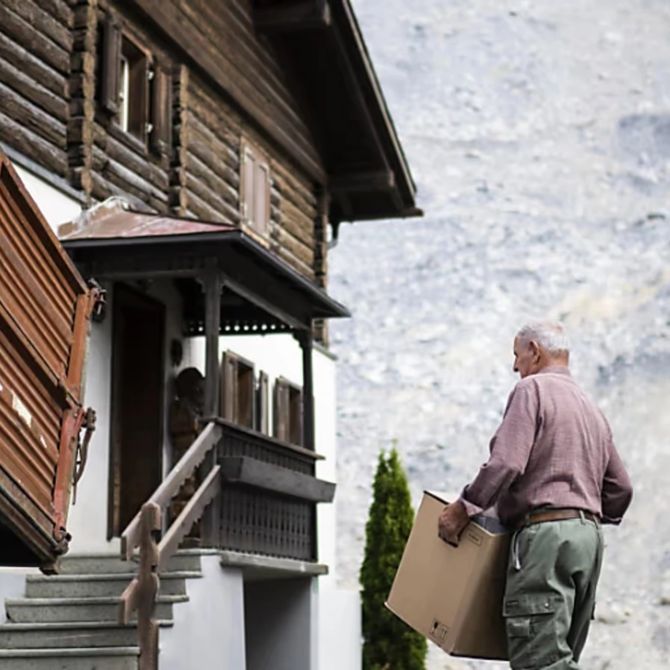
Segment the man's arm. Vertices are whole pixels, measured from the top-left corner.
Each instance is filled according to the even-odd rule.
[[[535,386],[529,383],[518,384],[510,396],[503,420],[492,440],[490,458],[481,468],[477,476],[471,484],[465,487],[460,499],[470,517],[480,513],[496,503],[501,493],[507,490],[519,476],[524,473],[535,439],[539,406]]]
[[[610,458],[604,476],[601,496],[602,510],[602,522],[618,525],[621,521],[632,499],[632,484],[622,461],[610,437]]]
[[[466,487],[458,500],[445,508],[440,517],[438,531],[441,538],[451,544],[457,545],[459,536],[471,517],[494,505],[501,492],[505,491],[525,470],[535,438],[538,411],[539,407],[535,387],[528,383],[517,385],[509,398],[502,422],[491,441],[490,448],[490,457],[487,463],[483,465],[474,481]]]

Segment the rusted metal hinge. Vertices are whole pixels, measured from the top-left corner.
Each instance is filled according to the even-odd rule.
[[[74,469],[73,472],[73,481],[72,504],[76,504],[77,485],[83,474],[87,461],[89,444],[96,426],[96,414],[95,410],[89,407],[84,413],[80,429],[84,429],[84,433],[83,440],[80,434],[77,437],[77,442]]]
[[[95,322],[99,322],[103,321],[106,313],[106,297],[107,291],[101,287],[99,283],[94,279],[89,279],[88,284],[90,292],[89,294],[88,317]]]

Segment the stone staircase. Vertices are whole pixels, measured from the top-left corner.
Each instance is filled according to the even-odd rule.
[[[32,575],[27,577],[25,597],[5,600],[8,623],[0,624],[0,669],[5,670],[137,670],[138,653],[136,626],[132,623],[126,626],[117,624],[118,606],[121,594],[134,575],[135,563],[122,561],[116,555],[65,556],[61,561],[61,573],[55,576]],[[173,626],[173,605],[188,601],[185,580],[202,577],[200,555],[195,549],[175,553],[161,579],[156,615],[162,628]]]

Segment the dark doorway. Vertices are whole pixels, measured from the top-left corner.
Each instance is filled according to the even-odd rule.
[[[112,399],[111,418],[109,537],[119,536],[161,481],[163,429],[163,379],[165,310],[162,304],[123,284],[116,284],[113,295]]]

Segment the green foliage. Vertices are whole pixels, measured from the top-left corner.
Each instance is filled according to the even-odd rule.
[[[380,453],[373,486],[373,498],[366,527],[366,541],[364,561],[361,570],[363,633],[364,640],[363,659],[363,670],[424,670],[427,650],[426,638],[411,629],[387,609],[384,604],[387,598],[408,537],[412,526],[414,515],[406,476],[395,448],[388,454]]]

